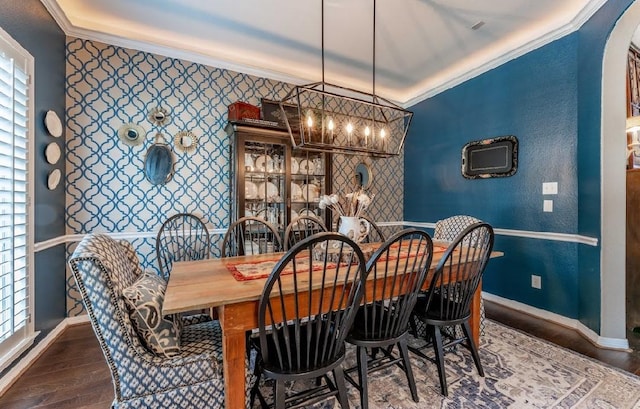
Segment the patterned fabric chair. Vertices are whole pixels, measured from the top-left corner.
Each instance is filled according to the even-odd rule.
[[[202,318],[186,317],[182,319],[179,354],[169,358],[152,353],[143,344],[130,318],[123,292],[139,279],[141,272],[135,251],[106,235],[90,234],[81,241],[69,261],[71,269],[112,376],[115,397],[112,408],[211,408],[224,406],[224,386],[222,376],[222,354],[221,331],[218,321]],[[253,384],[252,371],[248,370],[247,385]]]
[[[434,241],[440,241],[453,242],[459,234],[471,225],[482,222],[482,220],[466,215],[456,215],[436,222],[433,238]],[[482,337],[485,333],[485,312],[484,303],[481,297],[480,312],[480,334]]]

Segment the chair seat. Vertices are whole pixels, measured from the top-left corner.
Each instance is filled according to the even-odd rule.
[[[223,358],[222,349],[222,333],[219,321],[215,320],[211,320],[185,326],[182,330],[181,337],[181,356],[185,357],[193,355],[207,354],[214,358],[214,362],[221,363]]]
[[[428,300],[426,296],[419,297],[414,308],[414,313],[417,318],[429,324],[438,325],[443,322],[447,322],[447,325],[454,325],[459,322],[467,320],[471,314],[469,310],[457,320],[443,319],[443,312],[441,308],[442,304],[441,296],[434,294],[431,303],[427,310],[427,302]],[[450,309],[453,309],[460,304],[453,301],[445,301],[445,306],[448,305]]]
[[[384,340],[391,344],[396,342],[396,338],[406,332],[406,328],[399,334],[390,334],[383,330],[394,324],[395,320],[393,312],[382,303],[374,303],[360,307],[357,312],[355,320],[347,339],[350,343],[358,344],[361,341],[370,341],[379,342]],[[376,328],[376,331],[372,331],[372,328]]]

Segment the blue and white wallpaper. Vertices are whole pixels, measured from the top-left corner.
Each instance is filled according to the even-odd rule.
[[[180,212],[190,212],[202,217],[211,229],[226,229],[230,215],[230,139],[224,130],[227,120],[227,106],[237,100],[259,105],[261,98],[282,99],[290,88],[289,84],[111,45],[68,37],[66,47],[66,115],[67,121],[66,234],[84,234],[92,232],[127,233],[139,238],[131,239],[145,269],[156,269],[154,234],[167,217]],[[377,221],[402,221],[403,157],[375,160],[337,155],[334,159],[334,192],[350,185],[356,163],[364,160],[371,164],[374,174],[373,189],[377,196],[369,214]],[[143,176],[144,155],[160,132],[172,149],[176,163],[172,179],[164,185],[153,185]],[[130,147],[119,140],[117,131],[126,122],[141,125],[146,133],[144,144]],[[175,149],[173,138],[179,131],[192,131],[199,141],[196,150],[188,154]],[[67,314],[73,316],[82,313],[83,308],[72,277],[67,273]],[[150,110],[159,106],[169,111],[171,119],[162,126],[154,125],[149,118]],[[217,257],[221,239],[214,234],[212,238],[212,255]]]

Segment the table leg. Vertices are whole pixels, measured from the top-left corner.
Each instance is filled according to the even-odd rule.
[[[229,325],[229,320],[225,320],[224,310],[219,311],[219,316],[222,329],[224,382],[225,386],[225,400],[227,409],[241,409],[245,407],[245,366],[246,344],[245,332],[236,330],[227,327],[225,331],[225,323]]]
[[[470,325],[473,338],[477,346],[479,346],[480,330],[480,306],[482,287],[481,281],[474,295],[471,308],[471,312]]]

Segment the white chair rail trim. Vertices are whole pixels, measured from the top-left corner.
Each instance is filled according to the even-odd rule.
[[[598,238],[591,237],[574,234],[517,230],[494,228],[494,232],[498,235],[554,241],[570,242],[594,246],[598,246]],[[34,244],[34,252],[42,251],[56,246],[60,244],[69,243],[80,242],[86,234],[67,234],[69,235],[60,236]],[[124,239],[155,238],[158,232],[138,232],[133,231],[129,232],[106,233],[115,239]],[[393,221],[391,222],[375,222],[380,226],[405,226],[429,228],[435,228],[435,223],[427,222],[399,221]],[[213,229],[209,228],[209,235],[224,235],[228,229]]]

